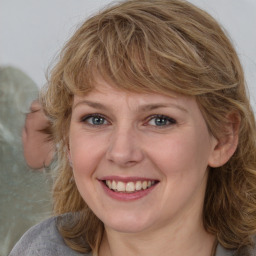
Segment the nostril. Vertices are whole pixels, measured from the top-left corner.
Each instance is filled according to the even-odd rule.
[[[129,124],[125,123],[127,124],[120,126],[113,136],[110,140],[110,144],[106,153],[107,159],[110,161],[122,166],[131,166],[139,162],[143,159],[143,154],[140,145],[138,136],[136,135],[132,128],[128,128]]]
[[[121,150],[117,151],[113,151],[113,150],[107,153],[107,160],[111,161],[111,162],[121,166],[125,166],[129,167],[134,165],[138,163],[143,160],[143,156],[142,152],[139,152],[139,150],[135,149],[134,150],[128,151]]]

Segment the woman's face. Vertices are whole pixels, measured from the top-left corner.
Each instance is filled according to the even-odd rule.
[[[217,142],[209,133],[204,119],[194,98],[187,97],[176,94],[172,97],[156,94],[141,94],[125,92],[112,87],[106,82],[99,79],[94,90],[88,94],[82,97],[75,96],[73,106],[69,137],[70,148],[69,155],[73,165],[74,177],[80,194],[92,210],[103,222],[108,229],[125,232],[144,232],[169,226],[175,223],[182,225],[192,225],[199,222],[201,226],[203,202],[207,178],[207,167]]]

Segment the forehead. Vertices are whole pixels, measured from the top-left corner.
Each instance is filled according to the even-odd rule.
[[[126,105],[132,108],[136,108],[139,107],[143,110],[148,110],[153,109],[157,107],[169,107],[174,106],[179,109],[187,111],[186,109],[194,108],[194,107],[198,108],[195,98],[191,96],[187,96],[174,92],[168,94],[158,93],[150,91],[144,92],[137,92],[126,90],[120,88],[116,85],[100,78],[98,78],[95,82],[93,89],[89,92],[85,94],[81,95],[75,95],[74,100],[73,107],[75,107],[81,103],[84,103],[90,106],[97,108],[103,108],[109,106],[122,106]]]

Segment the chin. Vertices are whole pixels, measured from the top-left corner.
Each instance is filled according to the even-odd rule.
[[[123,224],[125,223],[121,224],[118,224],[114,223],[116,224],[107,226],[108,228],[117,231],[115,232],[126,233],[138,233],[142,232],[147,228],[140,226],[134,225],[128,224],[130,223]]]
[[[102,220],[105,225],[106,228],[114,230],[118,232],[125,233],[138,233],[142,232],[146,230],[151,226],[150,223],[144,219],[139,218],[136,216],[127,216],[119,215],[119,216],[115,218],[114,215],[110,220],[105,218]],[[122,216],[122,218],[119,217]]]

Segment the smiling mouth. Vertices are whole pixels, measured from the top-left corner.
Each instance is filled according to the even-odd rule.
[[[153,180],[136,181],[134,182],[132,181],[126,182],[111,180],[103,180],[104,184],[111,190],[117,192],[130,193],[134,193],[140,191],[146,190],[153,186],[155,186],[158,182],[159,181]]]

